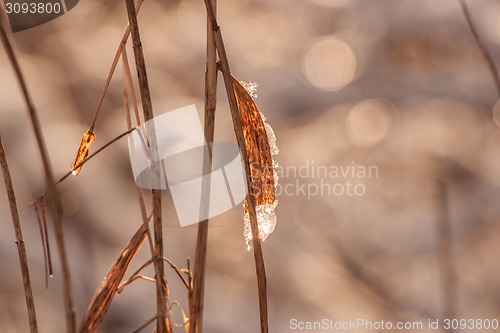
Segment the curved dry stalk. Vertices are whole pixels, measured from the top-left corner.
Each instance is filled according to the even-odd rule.
[[[190,325],[189,319],[186,315],[184,310],[178,301],[173,301],[169,306],[169,312],[173,314],[171,315],[174,317],[174,325],[179,328],[184,327],[186,333],[188,333],[190,328],[189,329]],[[176,306],[180,309],[181,315],[183,319],[183,323],[181,324],[176,323],[175,320],[173,313],[173,307]]]
[[[2,171],[8,197],[12,220],[16,238],[16,242],[21,268],[24,289],[28,314],[30,330],[31,333],[37,333],[38,331],[35,307],[29,272],[28,261],[24,244],[21,226],[17,207],[16,198],[7,160],[7,159],[1,136],[0,137],[0,164]]]
[[[205,278],[205,271],[207,251],[208,227],[208,219],[198,223],[198,229],[196,246],[192,292],[189,293],[189,304],[190,302],[189,317],[190,322],[189,329],[189,333],[201,333],[202,331],[204,300]],[[211,155],[211,144],[214,140],[215,117],[217,85],[217,57],[211,20],[207,17],[207,59],[205,77],[205,99],[204,122],[205,139],[209,150],[209,154]],[[206,199],[202,201],[202,207],[200,207],[200,213],[207,210],[209,203],[210,177],[204,177],[201,196]],[[210,171],[212,164],[212,156],[205,156],[203,164],[207,170],[203,170],[203,175],[210,175]],[[216,0],[211,0],[211,5],[215,14],[217,1]],[[206,163],[208,158],[211,163]]]
[[[133,275],[133,276],[122,283],[117,287],[117,293],[121,294],[126,286],[139,279],[147,281],[156,283],[156,279],[144,275],[138,274]]]
[[[248,185],[247,202],[253,239],[252,239],[258,287],[261,333],[268,333],[267,285],[264,261],[261,244],[256,213],[254,193],[251,189],[251,168],[249,161],[248,153],[246,149],[241,118],[240,113],[235,94],[228,60],[223,41],[221,30],[218,24],[212,7],[209,0],[204,0],[206,9],[212,25],[214,40],[220,61],[221,70],[223,75],[235,132],[237,140],[245,167],[246,179]]]
[[[149,259],[136,270],[129,279],[120,284],[118,288],[118,293],[121,293],[125,287],[134,281],[139,278],[146,278],[146,280],[155,281],[156,283],[156,280],[144,276],[139,274],[142,270],[159,259],[159,258],[155,259]],[[190,290],[190,283],[182,275],[183,269],[179,270],[178,267],[167,258],[163,257],[162,260],[168,263],[171,267],[177,274],[187,289]],[[183,272],[189,276],[190,276],[190,272],[188,268],[187,272]]]
[[[37,143],[38,149],[40,153],[47,187],[51,205],[51,210],[53,218],[57,244],[62,270],[63,290],[64,304],[66,319],[67,332],[71,333],[75,332],[76,327],[75,314],[73,308],[73,299],[71,289],[71,283],[70,272],[65,248],[61,217],[62,208],[54,182],[54,178],[46,146],[44,140],[38,116],[32,99],[28,90],[27,84],[14,51],[10,37],[7,33],[5,26],[5,18],[3,10],[0,9],[0,39],[1,39],[18,81],[24,98]]]

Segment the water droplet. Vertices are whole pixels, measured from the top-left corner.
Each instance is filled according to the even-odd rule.
[[[259,236],[262,241],[265,241],[270,234],[274,231],[277,222],[277,218],[275,213],[275,209],[279,201],[276,200],[271,204],[260,205],[256,207],[257,219],[259,231]],[[250,223],[249,213],[244,213],[244,236],[248,251],[252,248],[252,233]]]
[[[258,97],[257,90],[258,84],[253,82],[241,81],[238,82],[245,88],[245,89],[249,94],[254,99]],[[262,119],[265,121],[265,118]]]

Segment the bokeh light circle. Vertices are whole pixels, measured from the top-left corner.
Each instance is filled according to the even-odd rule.
[[[308,46],[304,53],[302,61],[302,71],[310,83],[317,88],[329,91],[339,91],[347,85],[354,79],[357,61],[353,51],[344,41],[336,37],[327,37],[315,41]]]
[[[350,112],[346,120],[346,128],[349,139],[355,144],[363,146],[371,146],[379,142],[385,138],[392,127],[395,120],[395,107],[390,103],[386,101],[378,99],[372,99],[363,101],[354,106]]]

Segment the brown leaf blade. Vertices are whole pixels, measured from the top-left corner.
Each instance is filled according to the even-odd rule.
[[[275,183],[273,168],[273,161],[267,133],[261,114],[255,102],[248,92],[239,82],[236,78],[232,77],[232,81],[238,106],[240,111],[245,144],[252,172],[251,171],[252,188],[255,199],[255,205],[259,206],[267,204],[273,204],[275,201],[274,183]],[[245,200],[245,213],[248,212],[248,206]]]
[[[95,140],[95,136],[92,129],[88,129],[84,134],[81,141],[75,160],[71,165],[70,168],[72,172],[75,176],[79,174],[82,168],[82,162],[86,159],[89,154],[89,150],[90,146]]]
[[[112,300],[116,293],[117,289],[130,263],[142,244],[146,236],[147,229],[147,225],[141,225],[141,226],[120,254],[112,266],[103,280],[100,286],[96,291],[92,299],[78,331],[79,333],[98,332],[108,309],[111,304]]]

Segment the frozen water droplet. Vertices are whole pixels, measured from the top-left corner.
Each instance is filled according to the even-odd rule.
[[[252,98],[256,99],[258,97],[257,90],[258,84],[253,82],[242,81],[238,82],[242,85]]]
[[[262,119],[264,123],[267,119],[262,112],[259,111]]]
[[[265,241],[270,234],[274,231],[277,221],[275,210],[278,202],[276,199],[273,204],[260,205],[256,207],[257,219],[259,231],[259,236],[262,241]],[[244,217],[244,236],[248,251],[252,248],[252,232],[251,230],[249,214],[245,212]]]
[[[265,128],[268,138],[271,154],[273,156],[278,154],[279,153],[279,149],[277,146],[276,141],[276,137],[274,131],[270,125],[264,122]]]

